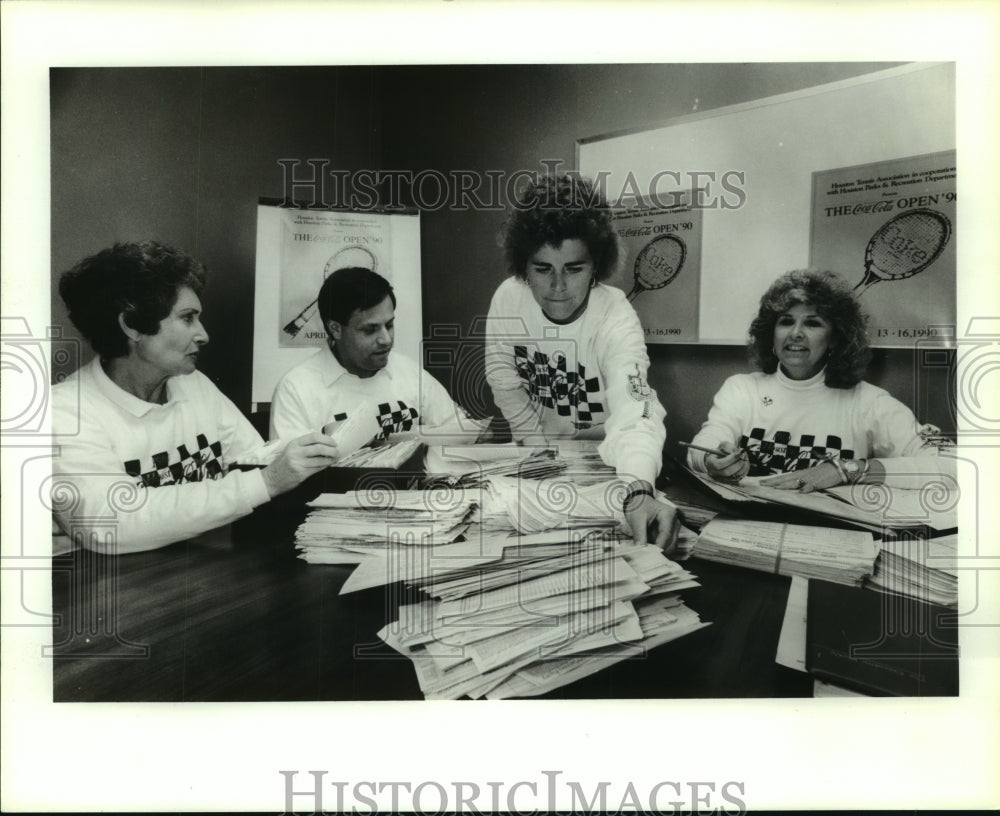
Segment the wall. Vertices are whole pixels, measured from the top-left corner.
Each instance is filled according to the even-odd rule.
[[[541,159],[560,160],[566,169],[575,166],[575,139],[654,123],[692,112],[742,102],[890,67],[883,63],[838,64],[486,66],[413,66],[308,68],[55,69],[52,73],[52,282],[76,260],[115,241],[155,237],[189,250],[207,264],[212,277],[203,302],[212,338],[200,367],[244,410],[249,410],[252,335],[255,209],[258,197],[282,195],[281,158],[329,158],[331,167],[351,171],[366,168],[513,173],[523,169],[541,169]],[[422,213],[423,318],[425,338],[454,325],[466,335],[488,308],[490,296],[505,274],[497,239],[504,215],[500,210],[457,212],[446,208]],[[729,373],[746,368],[743,350],[737,347],[651,346],[651,381],[668,409],[668,440],[689,439],[705,416],[714,392]],[[949,428],[947,368],[938,366],[916,375],[912,353],[884,350],[877,357],[869,379],[916,406],[922,417]],[[459,357],[461,380],[440,366],[431,370],[476,411],[490,411],[490,401],[475,364],[478,344],[474,337]],[[53,285],[53,323],[73,334]],[[669,165],[683,167],[683,157],[667,157]]]
[[[282,196],[281,158],[330,158],[331,166],[351,170],[378,165],[381,160],[375,68],[322,68],[54,69],[51,78],[52,140],[52,323],[77,337],[55,288],[59,274],[81,258],[117,241],[155,238],[187,250],[207,266],[210,280],[202,299],[210,340],[199,367],[244,410],[249,410],[253,322],[256,210],[258,198]]]
[[[446,67],[394,68],[382,71],[383,98],[396,100],[386,110],[385,153],[392,166],[417,171],[428,168],[500,171],[508,175],[522,169],[541,169],[541,160],[560,160],[564,168],[574,168],[576,139],[658,123],[697,110],[721,107],[889,68],[889,63],[829,63],[819,64],[631,65]],[[504,221],[501,212],[455,212],[444,209],[423,214],[423,290],[425,337],[442,325],[459,324],[467,333],[488,308],[491,294],[506,274],[496,239]],[[749,369],[743,347],[650,345],[650,379],[668,410],[668,452],[681,453],[675,441],[690,439],[703,422],[715,393],[728,374]],[[919,416],[944,428],[955,427],[950,412],[948,369],[935,354],[928,368],[910,351],[881,350],[876,352],[868,378],[916,408]],[[488,405],[488,390],[479,382],[451,384],[467,402]],[[664,167],[686,169],[683,156],[663,157]],[[450,375],[444,367],[431,370],[443,379]],[[744,296],[755,300],[762,292],[747,291]]]

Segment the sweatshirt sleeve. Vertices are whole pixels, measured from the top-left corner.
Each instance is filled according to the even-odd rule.
[[[220,436],[228,465],[239,462],[242,456],[260,450],[265,444],[260,434],[246,416],[227,398],[213,387],[216,392],[217,408]]]
[[[745,376],[735,375],[728,378],[716,394],[707,419],[693,439],[692,444],[709,448],[718,448],[722,442],[738,443],[748,417],[749,396]],[[687,452],[687,461],[692,470],[705,473],[705,452],[689,448]]]
[[[117,432],[92,411],[78,410],[76,400],[62,398],[64,392],[55,391],[53,401],[53,427],[57,432],[58,451],[53,460],[52,502],[57,522],[80,546],[105,554],[123,554],[150,550],[193,537],[236,520],[269,499],[261,471],[232,472],[222,478],[151,488],[138,485],[136,478],[125,472],[115,452],[113,435]],[[261,440],[248,421],[245,427],[234,429],[229,437],[237,444],[252,444],[254,438]],[[59,429],[72,429],[76,432],[59,435]],[[224,456],[228,461],[230,452],[224,449]],[[230,403],[231,411],[240,412]]]
[[[313,431],[321,430],[323,423],[315,424],[295,381],[294,369],[281,379],[275,388],[270,409],[270,428],[269,437],[272,441],[280,439],[285,440],[295,439]]]
[[[923,487],[929,479],[943,475],[955,478],[955,457],[940,455],[940,448],[929,439],[938,432],[933,426],[921,425],[908,407],[882,389],[873,389],[875,397],[867,402],[865,413],[868,455],[878,460],[885,471],[885,483],[892,487],[917,488]]]
[[[666,414],[655,392],[648,384],[647,375],[649,364],[643,332],[637,314],[623,296],[613,303],[598,338],[597,351],[604,380],[608,415],[605,424],[605,437],[598,450],[604,461],[615,468],[620,478],[627,480],[641,479],[653,484],[662,467],[662,453],[666,435],[664,422]]]
[[[452,399],[445,387],[432,375],[421,368],[418,373],[420,380],[420,392],[422,425],[432,428],[444,426],[458,428],[463,426],[462,420],[467,417],[466,412],[456,403]]]
[[[491,388],[494,401],[509,425],[513,439],[519,441],[530,435],[541,433],[541,419],[538,407],[532,403],[516,365],[515,350],[518,338],[525,338],[527,333],[524,321],[511,297],[507,296],[507,282],[499,287],[492,300],[487,319],[485,345],[485,364],[487,381]]]

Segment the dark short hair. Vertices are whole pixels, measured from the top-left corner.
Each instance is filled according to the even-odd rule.
[[[601,193],[589,180],[574,174],[541,176],[523,189],[516,199],[516,204],[504,227],[503,245],[509,273],[525,279],[528,259],[541,248],[548,245],[559,247],[566,239],[579,239],[586,245],[594,265],[596,280],[605,280],[615,272],[619,255],[619,243],[611,221],[611,209]]]
[[[129,350],[128,341],[118,322],[121,314],[126,325],[146,335],[158,334],[161,321],[173,310],[181,287],[188,287],[199,295],[205,285],[206,271],[200,263],[182,251],[155,241],[143,241],[132,243],[119,243],[82,260],[62,275],[59,284],[59,293],[67,307],[71,321],[88,341],[98,355],[105,359],[126,356]]]
[[[852,388],[863,379],[870,359],[870,352],[866,328],[866,318],[848,285],[834,273],[809,269],[792,271],[777,279],[761,298],[759,310],[750,327],[749,352],[754,363],[766,373],[775,373],[779,362],[774,352],[774,330],[778,317],[796,304],[808,304],[830,323],[832,331],[826,359],[825,385],[832,388]]]
[[[346,267],[334,271],[323,282],[318,297],[318,306],[321,319],[325,328],[330,320],[346,326],[355,310],[364,311],[380,304],[388,295],[395,309],[396,298],[392,287],[386,279],[372,270],[361,267]]]

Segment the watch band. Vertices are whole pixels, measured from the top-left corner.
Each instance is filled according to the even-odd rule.
[[[627,510],[629,503],[635,498],[642,495],[654,497],[654,494],[652,490],[647,488],[639,488],[628,491],[623,500],[622,505],[623,511]]]

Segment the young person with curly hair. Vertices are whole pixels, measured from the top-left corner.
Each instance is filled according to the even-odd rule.
[[[652,541],[671,552],[677,533],[676,508],[657,499],[652,486],[661,468],[665,412],[647,381],[648,359],[643,332],[636,314],[621,290],[603,283],[617,268],[619,249],[609,206],[590,182],[575,175],[542,177],[522,191],[505,226],[504,249],[510,277],[500,285],[493,297],[487,322],[486,371],[496,404],[508,422],[515,440],[526,444],[551,442],[560,438],[600,439],[599,454],[627,485],[624,513],[637,543]]]

